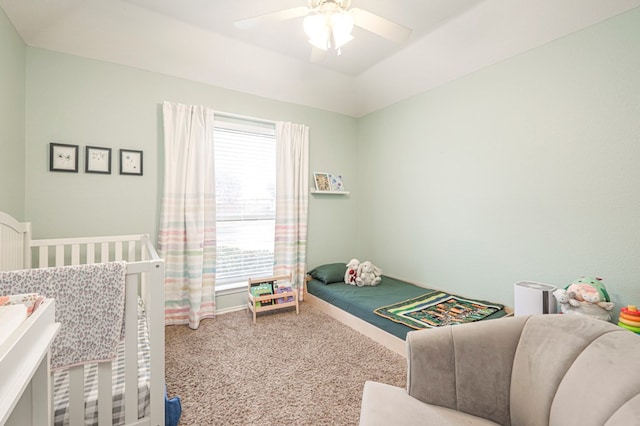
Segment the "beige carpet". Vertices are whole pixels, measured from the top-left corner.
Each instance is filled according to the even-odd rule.
[[[246,310],[220,315],[213,319],[203,321],[199,329],[194,331],[185,326],[170,326],[166,328],[166,380],[169,397],[180,395],[182,402],[183,412],[180,425],[358,425],[363,384],[368,379],[403,387],[406,385],[406,362],[404,358],[303,302],[299,316],[292,309],[259,314],[256,325]]]

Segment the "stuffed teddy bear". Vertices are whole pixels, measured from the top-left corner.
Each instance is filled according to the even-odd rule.
[[[559,304],[560,310],[563,314],[574,314],[590,316],[594,318],[606,321],[611,321],[611,314],[614,304],[610,302],[608,294],[600,278],[580,278],[567,286],[565,289],[557,289],[553,294]]]
[[[357,271],[360,263],[358,259],[352,259],[346,264],[347,268],[344,278],[344,283],[352,285],[356,285]]]
[[[374,286],[380,283],[381,279],[380,276],[382,273],[381,269],[375,266],[369,261],[364,261],[358,266],[357,271],[356,284],[359,286]]]

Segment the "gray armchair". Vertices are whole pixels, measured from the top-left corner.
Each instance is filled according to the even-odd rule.
[[[407,335],[408,376],[406,389],[375,382],[365,383],[361,410],[360,425],[418,424],[423,425],[579,425],[583,426],[640,425],[640,336],[607,322],[576,315],[537,315],[522,317],[514,317],[412,332]]]

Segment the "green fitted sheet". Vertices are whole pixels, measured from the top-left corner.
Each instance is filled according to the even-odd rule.
[[[404,340],[407,333],[413,329],[375,314],[373,309],[396,303],[428,293],[435,290],[422,287],[383,275],[379,285],[359,287],[342,283],[325,284],[314,279],[307,283],[307,291],[311,294],[363,320],[375,326]],[[501,317],[505,315],[505,310],[500,310],[485,319],[492,319]]]

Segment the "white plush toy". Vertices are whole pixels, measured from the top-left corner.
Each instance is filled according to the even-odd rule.
[[[582,315],[589,316],[593,318],[605,321],[611,321],[611,312],[603,309],[596,304],[594,304],[587,302],[577,302],[578,304],[576,307],[574,304],[564,303],[560,302],[560,310],[563,314],[576,315]],[[567,292],[563,289],[555,291],[562,291]]]
[[[563,305],[569,304],[570,300],[567,290],[560,288],[559,288],[553,292],[553,294],[560,306],[562,312],[565,313],[564,310],[568,308],[567,307]]]
[[[380,275],[382,274],[382,270],[374,265],[369,261],[363,261],[358,267],[357,271],[356,284],[359,286],[374,286],[380,283],[381,280]]]
[[[352,259],[346,264],[347,268],[345,274],[344,281],[346,284],[355,285],[357,284],[356,281],[358,271],[358,267],[360,263],[358,259]]]
[[[572,314],[589,316],[604,321],[610,321],[611,317],[611,311],[613,307],[613,303],[609,302],[593,302],[585,300],[578,300],[575,290],[569,291],[566,289],[559,288],[552,293],[554,295],[559,305],[560,311],[564,314]]]

